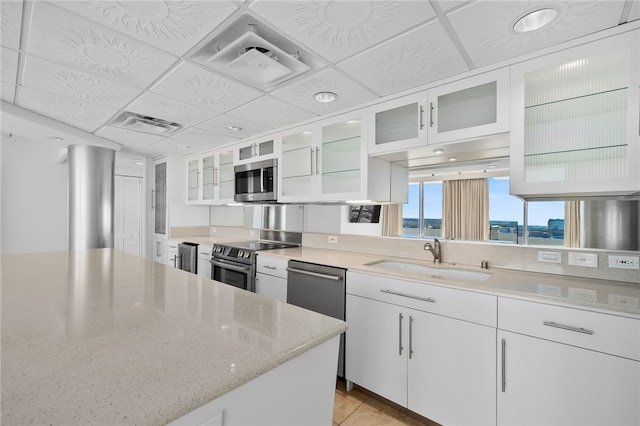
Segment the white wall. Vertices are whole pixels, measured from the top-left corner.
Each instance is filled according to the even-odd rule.
[[[64,150],[51,141],[42,142],[29,140],[16,136],[10,137],[3,135],[1,143],[1,214],[1,249],[3,254],[68,250],[68,244],[68,163],[58,164],[59,158],[64,154]]]

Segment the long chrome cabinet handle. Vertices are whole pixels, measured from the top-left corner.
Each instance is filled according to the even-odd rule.
[[[315,173],[317,176],[319,173],[319,162],[320,148],[318,147],[316,147],[316,153],[315,164],[316,168]]]
[[[403,355],[402,354],[403,349],[402,342],[402,327],[403,317],[402,313],[399,313],[399,356]]]
[[[155,190],[153,189],[151,189],[151,208],[152,210],[155,209]]]
[[[583,328],[565,325],[549,321],[543,321],[543,325],[551,327],[558,328],[566,330],[585,334],[592,335],[595,333],[591,330],[585,329]]]
[[[434,123],[433,118],[434,107],[432,101],[430,104],[429,122],[429,126],[432,127],[433,127]]]
[[[413,352],[414,352],[412,348],[412,331],[414,318],[410,314],[409,321],[409,359],[412,359]]]
[[[343,276],[337,276],[324,274],[313,272],[302,270],[295,268],[291,268],[287,267],[286,270],[290,272],[298,273],[315,277],[338,281],[342,280]]]
[[[502,348],[501,352],[502,356],[501,370],[501,374],[502,378],[501,383],[502,392],[504,393],[506,390],[506,339],[502,339],[501,344],[502,342]]]
[[[420,105],[419,108],[419,129],[422,130],[424,126],[423,117],[424,113],[424,109],[422,105]]]
[[[276,270],[277,268],[278,267],[267,265],[263,265],[263,268],[272,270]]]
[[[314,175],[314,148],[312,147],[310,147],[310,175]]]
[[[436,300],[431,298],[417,296],[409,294],[398,292],[393,291],[388,289],[381,289],[378,291],[385,293],[393,295],[415,299],[425,301],[431,303],[436,303]]]

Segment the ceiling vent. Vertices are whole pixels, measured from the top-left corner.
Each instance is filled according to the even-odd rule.
[[[156,135],[169,136],[182,128],[182,125],[164,120],[127,111],[125,111],[107,124],[114,126],[133,131]]]
[[[309,70],[310,68],[293,55],[290,55],[252,31],[249,31],[209,58],[207,62],[220,68],[226,68],[230,73],[243,78],[262,87],[274,84],[280,81],[291,78]]]
[[[259,21],[254,17],[246,14],[239,16],[236,20],[214,36],[189,58],[202,65],[263,90],[271,90],[280,84],[306,72],[320,68],[326,64],[310,53],[296,45],[286,37]]]

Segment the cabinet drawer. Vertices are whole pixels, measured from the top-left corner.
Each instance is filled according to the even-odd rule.
[[[497,321],[497,297],[490,295],[397,279],[347,271],[346,293],[433,313],[443,315],[492,327],[496,327]]]
[[[279,277],[283,278],[287,278],[287,270],[288,260],[283,258],[278,258],[270,257],[259,254],[258,253],[257,260],[256,272]]]
[[[640,320],[584,310],[500,297],[498,303],[498,328],[562,343],[633,359],[640,360]]]

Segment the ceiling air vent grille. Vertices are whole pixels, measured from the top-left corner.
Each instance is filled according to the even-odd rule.
[[[115,126],[129,130],[150,134],[168,136],[182,128],[182,125],[164,120],[127,111],[125,111],[109,123],[110,125]]]

